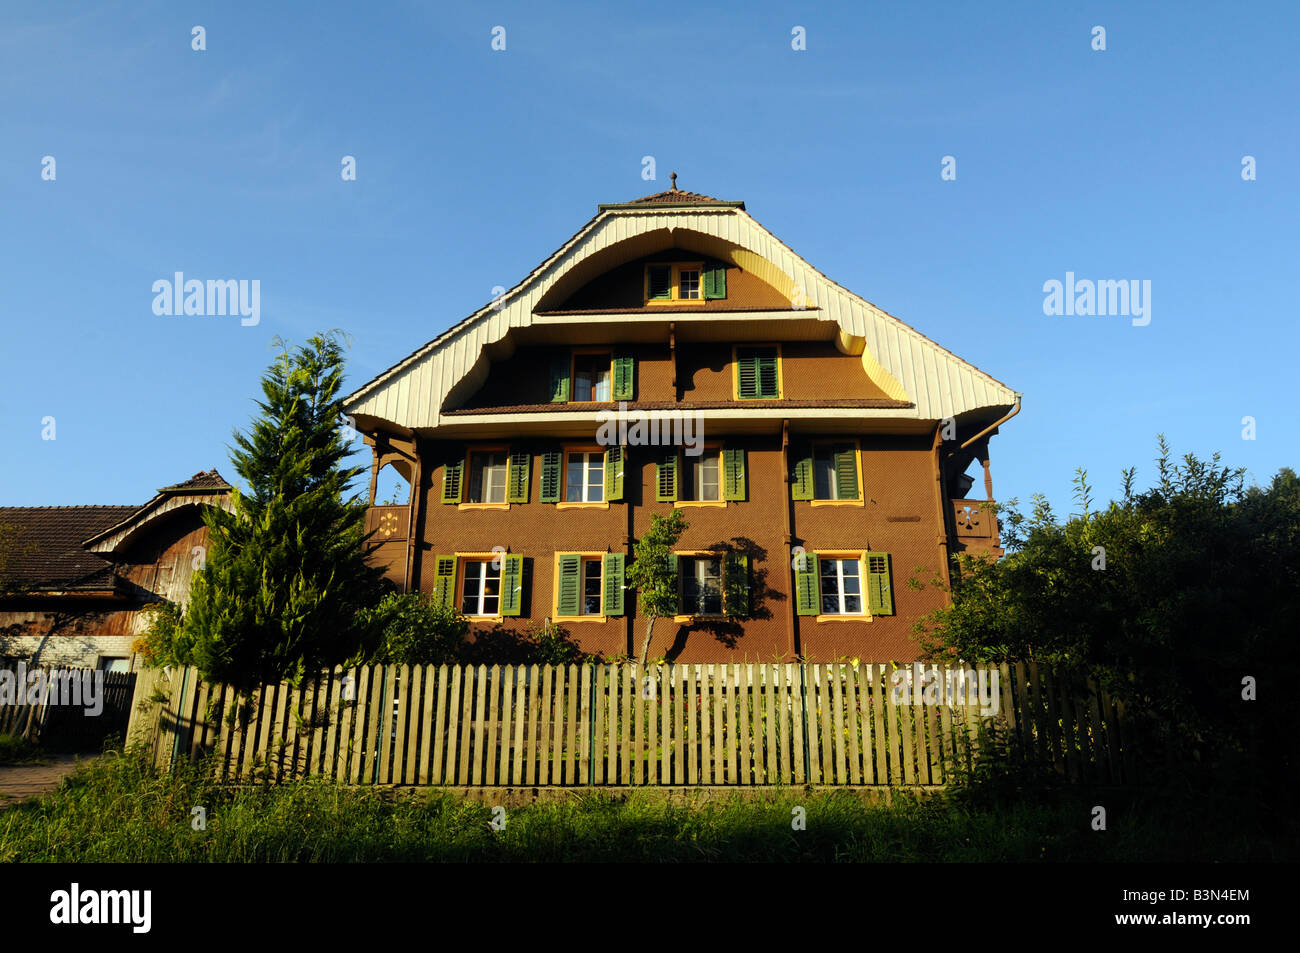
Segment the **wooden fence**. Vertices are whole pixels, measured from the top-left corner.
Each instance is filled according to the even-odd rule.
[[[894,666],[875,664],[679,664],[650,667],[638,678],[635,665],[362,667],[336,670],[298,685],[268,685],[247,698],[199,680],[193,669],[142,676],[130,736],[149,745],[162,766],[215,751],[222,780],[283,779],[316,774],[349,784],[491,787],[686,785],[944,785],[958,763],[968,763],[994,731],[1017,742],[1016,751],[1052,766],[1069,780],[1117,785],[1131,779],[1133,766],[1122,756],[1121,707],[1093,684],[1066,683],[1031,664],[982,668],[988,685],[997,676],[996,715],[986,716],[970,704],[927,704],[921,692],[897,702],[889,679]],[[940,685],[949,670],[928,666]]]
[[[0,733],[19,737],[51,750],[97,751],[109,735],[126,733],[137,676],[133,673],[107,672],[90,668],[24,667],[8,664],[0,668]],[[98,714],[92,714],[86,707],[87,698],[78,693],[75,704],[60,703],[61,687],[56,692],[53,686],[66,684],[68,679],[83,680],[86,676],[100,680],[96,686]],[[47,689],[33,695],[31,677],[41,672],[41,682]]]

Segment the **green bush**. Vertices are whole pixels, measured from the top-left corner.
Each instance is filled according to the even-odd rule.
[[[0,733],[0,764],[8,764],[30,760],[38,755],[38,749],[26,740],[16,736]]]
[[[395,664],[424,665],[449,664],[459,661],[469,629],[469,621],[453,608],[445,606],[422,593],[388,593],[375,608],[366,611],[370,620],[381,632],[379,649],[367,662],[371,664]]]

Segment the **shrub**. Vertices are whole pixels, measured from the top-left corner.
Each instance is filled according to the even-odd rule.
[[[402,664],[415,665],[446,664],[461,661],[469,626],[468,620],[453,608],[445,606],[422,593],[388,593],[368,614],[381,633],[379,649],[367,660],[371,664]]]

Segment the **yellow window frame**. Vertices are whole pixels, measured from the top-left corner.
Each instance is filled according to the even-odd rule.
[[[724,474],[723,447],[721,443],[705,443],[700,458],[706,455],[716,456],[718,460],[718,487],[719,499],[706,501],[696,500],[678,500],[673,502],[674,508],[708,507],[726,508],[727,502],[723,497],[725,476]],[[685,464],[688,456],[684,451],[678,451],[679,480],[679,496],[684,492],[683,488],[686,484],[687,469]]]
[[[500,558],[502,562],[499,572],[500,579],[504,577],[504,558],[509,553],[488,551],[489,552],[457,552],[453,554],[456,559],[456,579],[454,608],[459,612],[464,598],[465,567],[468,563],[491,562]],[[465,618],[478,622],[503,622],[505,617],[499,611],[497,614],[481,615],[465,615]],[[505,595],[499,591],[498,596],[498,606]]]
[[[566,551],[555,553],[553,559],[553,579],[552,622],[606,622],[609,618],[604,609],[605,573],[604,557],[608,553],[601,551]],[[582,561],[592,558],[598,559],[601,566],[601,615],[560,616],[558,605],[560,573],[559,565],[561,556],[578,555]]]
[[[845,613],[819,614],[814,617],[817,623],[830,622],[871,622],[874,617],[870,614],[867,592],[866,565],[865,561],[867,550],[819,550],[814,553],[814,568],[817,585],[817,595],[819,606],[821,597],[820,580],[820,562],[822,558],[841,560],[852,558],[858,561],[860,593],[863,609],[862,613]]]
[[[717,614],[679,614],[674,616],[674,623],[690,623],[697,620],[710,620],[726,618],[726,549],[716,550],[693,550],[673,551],[673,555],[678,558],[677,589],[677,601],[680,606],[682,599],[682,576],[680,560],[683,557],[690,558],[709,557],[719,560],[721,592],[721,612]]]
[[[562,445],[562,453],[560,483],[560,500],[554,505],[559,509],[609,509],[609,502],[606,498],[599,502],[577,501],[571,502],[567,501],[568,458],[570,453],[599,453],[603,457],[609,448],[596,444],[579,443]]]
[[[473,455],[500,452],[505,453],[507,460],[507,480],[506,491],[507,501],[499,503],[483,502],[463,502],[457,505],[457,510],[508,510],[511,505],[508,501],[509,491],[509,458],[510,450],[508,444],[491,444],[482,446],[474,445],[466,448],[464,473],[462,474],[463,486],[463,495],[468,498],[472,481],[471,477],[473,464],[472,463]]]
[[[570,365],[569,388],[570,398],[567,403],[581,404],[598,403],[608,403],[612,402],[614,370],[613,366],[614,354],[612,348],[578,348],[571,351]],[[576,391],[576,357],[590,354],[607,354],[609,358],[608,377],[611,399],[604,401],[584,401],[576,400],[572,396]]]
[[[857,499],[843,500],[821,500],[815,499],[808,501],[813,507],[840,506],[846,506],[865,507],[866,492],[863,479],[861,443],[859,438],[847,437],[837,438],[819,438],[809,441],[813,456],[815,468],[816,452],[818,446],[840,444],[852,442],[854,449],[858,494]],[[815,473],[814,475],[814,495],[815,493]]]
[[[645,265],[643,279],[643,300],[647,306],[686,305],[702,305],[708,303],[704,296],[704,261],[695,262],[688,261],[674,262],[649,262]],[[649,295],[649,271],[651,267],[669,267],[671,271],[671,297],[666,299],[651,299]],[[681,298],[680,276],[682,271],[699,271],[699,298]]]
[[[784,399],[784,378],[782,345],[778,342],[758,342],[733,345],[731,362],[733,375],[732,399],[748,404],[761,400]],[[741,398],[739,394],[739,371],[738,350],[742,348],[775,348],[777,361],[777,376],[778,392],[776,398]]]

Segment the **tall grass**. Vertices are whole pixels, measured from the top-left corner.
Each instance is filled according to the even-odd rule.
[[[899,799],[869,806],[851,793],[772,792],[675,803],[653,789],[621,797],[607,793],[576,793],[563,801],[541,802],[508,811],[504,831],[491,830],[492,808],[437,790],[405,791],[340,787],[322,779],[235,788],[215,785],[202,765],[160,775],[139,753],[112,752],[83,766],[51,794],[0,811],[0,862],[31,861],[92,862],[653,861],[963,861],[1245,859],[1251,847],[1189,838],[1141,807],[1113,812],[1109,832],[1093,832],[1088,824],[1094,799],[1082,794],[1052,805],[977,806],[951,798]],[[792,830],[792,809],[806,809],[806,830]],[[205,808],[206,829],[192,828],[193,808]]]

